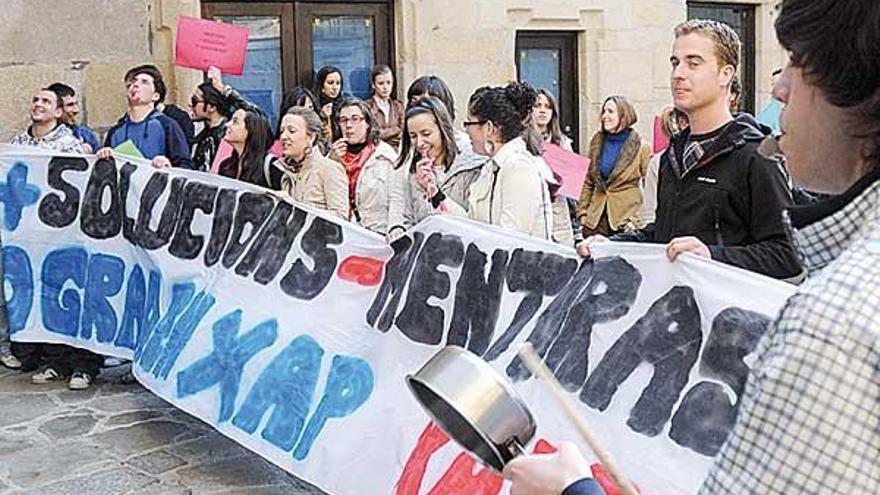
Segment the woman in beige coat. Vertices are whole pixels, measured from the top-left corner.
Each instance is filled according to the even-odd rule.
[[[597,234],[608,236],[618,232],[637,228],[640,224],[639,215],[642,199],[640,188],[641,179],[645,176],[652,152],[651,145],[632,127],[637,121],[637,114],[626,98],[621,96],[610,96],[605,100],[600,121],[600,130],[592,137],[588,154],[590,164],[579,201],[577,215],[583,230],[584,239]]]
[[[324,125],[314,110],[304,107],[291,107],[283,118],[281,124],[281,138],[283,159],[274,162],[284,173],[281,182],[281,192],[296,202],[306,203],[319,208],[327,210],[348,221],[349,215],[348,178],[342,165],[321,155],[316,143],[324,134]]]

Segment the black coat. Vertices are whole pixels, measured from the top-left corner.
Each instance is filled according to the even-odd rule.
[[[686,131],[674,139],[661,159],[659,170],[656,222],[633,234],[618,236],[614,239],[666,243],[676,237],[695,236],[708,246],[715,260],[780,279],[796,277],[802,272],[796,253],[783,223],[783,210],[792,204],[790,181],[784,167],[777,161],[762,157],[756,150],[766,133],[750,115],[740,113],[721,133],[694,168],[682,175],[681,158],[690,133]]]

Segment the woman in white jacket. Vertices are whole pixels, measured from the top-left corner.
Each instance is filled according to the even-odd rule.
[[[346,171],[348,179],[351,220],[372,231],[384,236],[388,231],[389,191],[393,173],[393,168],[397,158],[397,152],[386,143],[378,139],[379,131],[375,118],[368,103],[356,98],[348,98],[339,103],[337,119],[343,136],[331,145],[330,158],[342,164]]]
[[[479,177],[469,188],[468,206],[466,210],[453,201],[448,201],[445,193],[437,183],[429,167],[422,163],[417,164],[416,177],[432,206],[482,222],[507,228],[550,241],[553,229],[552,208],[547,181],[543,174],[547,167],[540,157],[529,150],[523,137],[531,123],[531,114],[537,94],[528,83],[512,82],[505,87],[482,87],[471,96],[468,107],[469,119],[464,124],[476,152],[491,157],[483,166]]]

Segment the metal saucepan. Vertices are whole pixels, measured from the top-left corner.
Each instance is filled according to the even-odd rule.
[[[536,424],[531,413],[509,384],[487,363],[479,357],[460,347],[448,345],[428,360],[419,371],[406,377],[407,385],[429,415],[447,435],[478,458],[485,465],[499,472],[503,470],[505,464],[523,452],[523,447],[535,436]]]

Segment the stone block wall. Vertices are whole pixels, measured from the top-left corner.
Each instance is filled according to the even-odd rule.
[[[466,101],[473,89],[484,84],[501,85],[516,77],[514,55],[517,30],[573,31],[578,33],[578,90],[581,149],[585,148],[591,135],[597,129],[601,103],[607,95],[623,94],[633,102],[640,116],[638,131],[651,136],[653,115],[671,102],[669,76],[670,71],[669,58],[673,37],[672,28],[687,17],[686,0],[399,0],[395,3],[397,60],[401,80],[407,82],[420,75],[433,73],[445,78],[456,95],[456,112],[462,116],[466,110]],[[775,0],[732,0],[756,5],[756,83],[758,109],[769,99],[769,73],[784,62],[784,54],[775,39],[773,25]]]
[[[673,26],[686,18],[686,0],[394,0],[394,31],[398,76],[403,88],[417,76],[434,73],[444,78],[455,92],[457,114],[465,115],[467,98],[474,89],[485,84],[500,85],[515,77],[515,42],[517,30],[571,31],[578,33],[578,91],[581,150],[596,130],[601,103],[608,94],[623,94],[633,102],[641,117],[637,129],[650,136],[652,116],[669,102],[669,60]],[[58,79],[76,87],[83,104],[83,121],[99,130],[107,129],[125,111],[124,87],[120,78],[133,65],[152,62],[161,68],[169,88],[168,100],[186,106],[189,96],[202,77],[197,71],[173,67],[174,28],[178,15],[200,15],[200,2],[195,0],[4,0],[0,16],[0,88],[4,97],[0,102],[0,140],[5,140],[28,124],[27,111],[33,91]],[[756,84],[758,109],[769,99],[770,72],[784,63],[785,55],[777,43],[773,31],[776,0],[725,0],[756,5]]]
[[[31,99],[35,91],[56,81],[64,82],[75,88],[81,103],[81,120],[98,131],[103,131],[115,122],[125,110],[125,91],[122,79],[128,69],[138,64],[153,63],[160,67],[170,90],[168,101],[178,100],[178,88],[183,85],[192,86],[191,79],[200,76],[194,71],[173,69],[173,28],[177,14],[198,15],[200,3],[196,0],[4,0],[0,15],[0,90],[4,96],[0,101],[0,141],[5,141],[29,124],[28,111]],[[189,94],[187,90],[179,101],[187,101]]]

